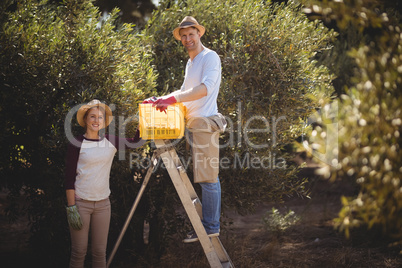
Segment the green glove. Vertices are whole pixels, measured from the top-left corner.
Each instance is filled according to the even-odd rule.
[[[66,207],[67,212],[67,216],[68,222],[70,227],[76,230],[80,230],[81,229],[83,224],[79,213],[77,208],[76,205],[72,205],[74,206],[70,206]]]

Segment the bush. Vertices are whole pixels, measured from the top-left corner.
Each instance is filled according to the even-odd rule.
[[[55,267],[68,261],[68,233],[64,210],[65,202],[63,180],[66,137],[64,126],[66,115],[76,105],[97,98],[114,105],[115,123],[109,130],[132,133],[135,124],[125,124],[134,113],[137,102],[154,94],[154,88],[161,94],[180,88],[187,56],[181,45],[173,39],[171,32],[186,14],[194,15],[208,30],[202,40],[205,45],[217,51],[222,60],[223,72],[219,108],[230,122],[228,131],[223,134],[221,157],[230,161],[220,172],[225,206],[234,206],[241,212],[248,212],[258,201],[279,200],[286,194],[305,194],[302,180],[296,178],[297,169],[289,164],[291,157],[284,148],[304,132],[304,121],[319,104],[319,99],[329,97],[333,90],[328,70],[314,60],[315,53],[328,49],[334,34],[318,22],[309,22],[302,12],[300,6],[292,2],[280,5],[251,0],[243,1],[163,1],[144,31],[138,35],[129,24],[119,24],[116,9],[107,20],[99,21],[99,11],[88,1],[66,1],[61,4],[26,0],[18,2],[1,2],[0,17],[1,28],[0,43],[1,130],[3,134],[0,138],[1,159],[0,164],[1,186],[10,189],[10,198],[17,197],[22,193],[30,202],[25,212],[29,214],[32,225],[32,243],[38,265]],[[179,230],[184,233],[182,215],[174,209],[180,204],[165,171],[161,170],[150,183],[122,245],[128,250],[137,242],[137,249],[117,252],[139,258],[152,255],[148,260],[157,261],[168,238]],[[113,243],[138,189],[138,184],[131,181],[134,173],[137,182],[141,181],[144,169],[129,170],[126,162],[116,161],[113,166],[111,178],[112,198],[113,212],[109,242]],[[142,225],[146,219],[151,225],[149,249],[142,246]],[[18,217],[22,212],[10,207],[9,216]],[[73,134],[82,130],[73,120]],[[149,153],[149,147],[139,153],[145,158]]]
[[[264,217],[262,218],[263,226],[264,229],[274,234],[279,235],[285,231],[285,230],[294,225],[300,220],[300,217],[296,215],[294,211],[290,210],[284,215],[283,214],[279,212],[279,210],[273,207],[271,211],[266,213]]]
[[[179,89],[183,81],[185,65],[188,57],[180,42],[173,38],[172,31],[186,15],[193,15],[207,30],[201,40],[205,46],[215,50],[222,60],[222,82],[218,101],[219,111],[226,116],[229,123],[227,131],[221,136],[221,169],[220,174],[225,205],[235,207],[240,212],[250,211],[254,205],[264,200],[281,200],[282,196],[296,194],[305,195],[304,181],[296,178],[297,168],[289,164],[291,157],[284,148],[290,144],[304,132],[304,121],[318,105],[318,100],[322,97],[329,97],[333,91],[331,84],[331,76],[326,68],[318,65],[314,58],[317,52],[328,50],[335,34],[327,29],[320,22],[310,22],[301,11],[301,7],[292,1],[287,4],[274,4],[267,2],[251,0],[245,1],[162,1],[159,9],[153,16],[143,34],[148,37],[154,54],[154,63],[159,75],[157,89],[160,95]]]
[[[148,48],[141,45],[131,25],[117,25],[117,9],[113,12],[108,20],[100,22],[99,10],[88,1],[66,1],[62,4],[44,1],[7,1],[1,3],[0,63],[0,87],[1,127],[0,147],[1,153],[0,168],[1,186],[10,189],[9,198],[15,199],[21,194],[29,200],[28,205],[23,211],[11,206],[8,211],[9,216],[14,219],[25,212],[29,215],[32,231],[31,242],[38,264],[55,267],[68,261],[69,236],[65,214],[64,167],[65,150],[67,141],[64,126],[67,113],[78,104],[85,103],[94,98],[102,100],[114,107],[115,120],[113,132],[125,131],[125,125],[118,126],[122,121],[135,113],[136,104],[154,89],[156,76],[151,66],[151,60]],[[112,200],[127,199],[119,203],[128,210],[130,199],[137,186],[132,182],[131,172],[126,163],[120,166],[115,164],[111,179],[113,187],[133,190],[129,193],[122,191]],[[73,120],[73,134],[83,133],[81,127]],[[128,132],[132,134],[135,123],[127,125]]]
[[[402,201],[401,184],[402,172],[401,165],[402,153],[401,148],[402,140],[400,135],[402,122],[401,117],[402,98],[401,91],[402,82],[401,75],[402,71],[401,64],[402,43],[401,26],[398,19],[376,11],[382,10],[375,2],[351,1],[344,1],[337,3],[330,2],[323,4],[317,5],[314,11],[320,13],[323,19],[335,19],[341,31],[350,25],[362,33],[370,32],[372,36],[366,39],[362,39],[358,47],[349,51],[349,55],[353,58],[358,68],[350,82],[354,85],[346,88],[345,93],[336,104],[339,112],[336,116],[338,126],[337,133],[339,138],[330,150],[336,152],[330,162],[333,168],[327,167],[323,171],[329,176],[332,171],[334,177],[338,176],[355,180],[360,187],[359,195],[349,198],[342,198],[343,207],[337,220],[337,225],[348,237],[351,228],[363,225],[370,229],[374,226],[381,228],[385,235],[392,238],[395,244],[402,244]],[[325,129],[319,129],[316,136],[326,136]]]

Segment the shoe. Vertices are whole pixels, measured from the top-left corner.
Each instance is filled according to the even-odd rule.
[[[182,241],[185,243],[190,243],[195,242],[199,240],[197,235],[195,231],[193,230],[188,233],[187,232],[187,237]],[[215,237],[219,236],[219,232],[215,233],[207,233],[208,237]]]

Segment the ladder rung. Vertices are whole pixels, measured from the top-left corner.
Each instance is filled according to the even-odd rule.
[[[202,206],[201,202],[197,196],[195,199],[192,199],[192,202],[194,206],[195,207],[198,214],[201,219],[202,219]]]
[[[229,256],[223,246],[219,238],[220,237],[213,237],[209,239],[200,220],[202,219],[202,205],[186,173],[186,171],[181,162],[174,147],[168,142],[161,140],[155,140],[155,144],[158,149],[164,147],[170,148],[160,153],[160,154],[178,194],[192,225],[196,231],[205,254],[211,267],[223,267],[234,268]]]
[[[230,263],[231,262],[223,262],[221,263],[223,268],[231,268],[232,267]]]
[[[201,204],[201,202],[198,197],[194,199],[193,198],[192,202],[194,205],[199,204]]]
[[[177,168],[180,173],[186,173],[186,172],[183,166],[178,166]]]

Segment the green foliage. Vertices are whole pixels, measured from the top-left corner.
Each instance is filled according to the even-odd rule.
[[[332,49],[325,52],[320,55],[318,61],[322,64],[328,67],[335,77],[332,82],[336,92],[336,96],[340,96],[340,95],[345,93],[344,90],[345,87],[349,87],[353,84],[351,80],[354,74],[358,69],[356,64],[354,60],[348,53],[348,51],[359,46],[361,42],[364,38],[366,36],[353,26],[349,26],[348,28],[340,32],[334,44]]]
[[[263,222],[263,228],[266,230],[276,234],[280,234],[284,232],[285,230],[294,225],[300,220],[300,217],[295,214],[294,211],[290,210],[285,214],[280,213],[279,210],[273,207],[271,211],[266,213],[262,220]]]
[[[1,127],[0,148],[2,152],[0,162],[0,187],[7,187],[10,191],[9,198],[15,199],[21,194],[30,201],[24,212],[28,213],[32,228],[31,242],[39,263],[47,264],[64,262],[68,256],[69,242],[65,207],[65,194],[63,184],[65,150],[67,141],[64,126],[70,123],[66,117],[71,108],[78,104],[85,103],[94,98],[105,101],[114,107],[115,123],[112,127],[118,127],[119,117],[126,118],[136,112],[136,103],[152,92],[155,86],[156,76],[151,66],[151,60],[149,49],[139,43],[139,39],[130,25],[115,26],[118,10],[114,10],[109,19],[98,24],[100,16],[99,10],[92,5],[90,1],[66,1],[62,4],[44,1],[14,1],[8,1],[1,4],[0,47],[0,113]],[[119,173],[114,173],[111,179],[115,187],[126,188],[135,187],[126,161]],[[17,218],[22,211],[10,206],[8,213],[11,218]],[[73,134],[83,133],[74,118],[72,122]],[[127,198],[124,193],[118,198]],[[126,129],[116,129],[116,133]]]
[[[310,22],[301,11],[301,7],[291,1],[287,4],[272,4],[268,2],[251,0],[245,1],[162,1],[159,9],[151,19],[143,34],[148,37],[154,53],[154,63],[159,75],[157,88],[159,93],[163,94],[179,89],[183,81],[185,65],[188,57],[181,43],[173,38],[172,31],[186,15],[193,15],[207,30],[201,40],[204,45],[216,51],[222,60],[222,82],[218,101],[219,111],[227,117],[229,123],[227,131],[221,136],[221,157],[227,164],[220,171],[225,204],[236,207],[240,212],[246,212],[261,200],[280,200],[283,195],[297,193],[304,195],[303,180],[296,179],[297,169],[289,164],[290,157],[283,148],[303,133],[304,128],[302,123],[319,104],[316,100],[330,96],[333,91],[331,84],[331,76],[326,68],[318,65],[314,58],[317,52],[328,50],[335,34],[327,29],[320,22]],[[261,161],[266,166],[261,168]]]
[[[97,98],[113,104],[115,119],[110,130],[132,133],[134,129],[128,117],[135,113],[137,103],[157,91],[161,94],[178,89],[182,84],[187,55],[180,43],[173,39],[172,31],[185,15],[193,15],[208,29],[202,40],[205,45],[217,51],[222,60],[223,72],[219,108],[230,122],[228,130],[222,136],[221,157],[230,161],[220,172],[225,206],[232,206],[245,213],[261,200],[280,200],[284,194],[304,194],[303,181],[296,178],[297,169],[288,163],[290,157],[283,148],[304,132],[302,123],[319,104],[317,100],[330,96],[333,90],[330,84],[332,78],[326,68],[318,65],[314,59],[315,53],[328,49],[335,34],[318,22],[309,22],[298,5],[292,2],[280,5],[252,0],[242,1],[192,1],[162,2],[159,11],[155,13],[144,32],[137,34],[132,26],[118,23],[117,10],[113,11],[109,19],[99,22],[99,11],[88,1],[67,1],[60,3],[41,1],[2,2],[0,12],[0,111],[1,127],[0,148],[1,152],[0,165],[1,186],[10,189],[10,198],[17,198],[21,193],[30,200],[26,209],[31,221],[32,231],[31,240],[38,264],[54,266],[67,262],[69,244],[63,183],[65,149],[67,140],[64,125],[68,112],[76,105]],[[140,259],[152,250],[155,260],[160,256],[167,239],[174,233],[185,232],[182,215],[174,210],[180,203],[165,170],[160,170],[151,181],[121,246],[134,251],[119,252]],[[126,161],[115,161],[111,174],[112,206],[111,238],[116,238],[137,192],[144,170],[138,169],[129,170]],[[142,226],[145,219],[150,225],[150,248],[145,248],[142,243]],[[9,216],[16,218],[21,211],[10,207]],[[81,133],[81,127],[73,120],[73,134]],[[143,157],[150,155],[149,147],[138,153]],[[132,248],[137,241],[143,247]],[[112,245],[116,239],[108,239]]]
[[[364,225],[368,227],[378,226],[382,228],[385,234],[393,238],[396,244],[402,244],[402,187],[401,182],[402,174],[401,161],[402,157],[401,118],[402,97],[401,92],[402,81],[401,77],[402,69],[402,42],[401,25],[398,25],[398,20],[388,16],[387,14],[374,11],[377,6],[371,1],[344,1],[342,2],[324,2],[320,7],[316,6],[315,11],[320,13],[323,17],[336,19],[339,28],[343,30],[347,25],[351,25],[362,32],[370,30],[373,35],[370,42],[361,42],[358,47],[349,51],[349,55],[353,58],[358,68],[351,81],[353,86],[347,88],[338,105],[338,113],[337,118],[339,139],[332,149],[338,151],[338,157],[331,160],[333,169],[327,168],[326,173],[333,172],[333,176],[349,177],[355,180],[360,186],[360,192],[356,197],[342,199],[343,207],[337,220],[338,227],[349,236],[350,228]],[[325,129],[321,129],[316,136],[325,135]]]

